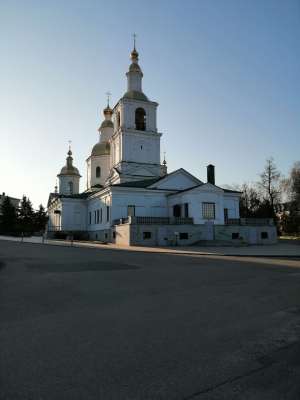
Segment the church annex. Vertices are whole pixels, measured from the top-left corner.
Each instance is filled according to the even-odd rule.
[[[215,184],[215,172],[213,164],[207,167],[207,181],[203,182],[182,168],[168,173],[165,159],[161,162],[160,140],[162,135],[157,129],[157,102],[149,100],[142,90],[142,82],[143,74],[138,62],[138,53],[134,45],[131,55],[131,62],[127,74],[127,90],[112,110],[109,105],[103,110],[104,119],[99,129],[99,139],[92,149],[87,159],[87,190],[80,192],[80,173],[74,165],[71,148],[68,150],[66,162],[58,175],[59,187],[49,196],[48,205],[49,222],[48,227],[48,236],[74,234],[86,239],[112,242],[123,245],[141,244],[146,245],[157,245],[192,244],[202,240],[242,241],[248,243],[270,243],[276,241],[276,229],[269,220],[251,221],[239,218],[239,192],[221,188]]]

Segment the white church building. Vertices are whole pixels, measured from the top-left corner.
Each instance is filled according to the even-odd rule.
[[[270,243],[276,241],[276,230],[270,220],[260,220],[252,221],[240,218],[239,211],[240,192],[224,189],[215,184],[215,172],[213,164],[207,167],[207,181],[203,182],[182,168],[168,173],[165,159],[161,161],[160,141],[162,136],[157,127],[157,111],[158,103],[150,100],[143,92],[142,87],[143,74],[138,62],[138,53],[134,47],[131,56],[131,64],[127,73],[127,90],[112,110],[108,104],[104,111],[104,119],[99,129],[99,140],[94,146],[86,161],[87,165],[87,190],[80,192],[80,173],[74,165],[71,148],[68,150],[66,162],[58,175],[59,187],[49,195],[48,206],[48,236],[62,237],[67,234],[82,238],[116,243],[122,245],[157,245],[192,244],[200,241],[215,240],[252,243]]]

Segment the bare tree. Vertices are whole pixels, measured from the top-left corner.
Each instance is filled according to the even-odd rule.
[[[258,184],[262,192],[263,197],[269,204],[272,218],[276,216],[276,207],[280,201],[281,194],[280,185],[280,178],[281,174],[278,170],[273,158],[267,159],[266,164],[263,171],[260,175],[260,180]]]
[[[259,196],[259,194],[256,187],[252,185],[245,183],[240,187],[240,191],[242,192],[240,199],[240,216],[243,217],[256,217],[259,211],[261,206],[261,202]]]
[[[285,208],[285,216],[283,230],[288,233],[300,233],[300,163],[299,161],[294,163],[289,176],[285,181],[285,188],[287,195],[287,200]]]

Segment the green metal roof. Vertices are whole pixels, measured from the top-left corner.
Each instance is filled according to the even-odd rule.
[[[110,153],[110,144],[107,142],[102,142],[98,143],[93,147],[91,155],[94,156],[105,155],[109,155]]]
[[[123,97],[124,98],[135,100],[144,101],[149,101],[147,97],[144,93],[138,91],[132,90],[127,92],[126,92]]]
[[[152,179],[148,179],[136,181],[126,182],[112,185],[112,187],[125,187],[142,188],[146,188],[151,185],[160,180],[162,178],[150,178]]]

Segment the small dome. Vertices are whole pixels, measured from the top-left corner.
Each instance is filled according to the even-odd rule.
[[[79,171],[76,167],[72,166],[63,166],[61,170],[59,175],[57,176],[66,175],[73,175],[80,176]]]
[[[104,128],[108,128],[106,127],[112,128],[114,127],[113,122],[110,120],[104,120],[101,125],[99,129]]]
[[[109,106],[108,104],[107,106],[103,111],[104,115],[112,115],[113,111]]]
[[[149,101],[147,97],[144,93],[138,91],[132,90],[127,92],[126,92],[123,97],[124,98],[132,99],[134,100]]]
[[[93,156],[108,155],[110,154],[110,144],[107,142],[98,143],[93,147],[91,155]]]
[[[135,48],[135,46],[130,55],[130,56],[132,60],[138,60],[138,58],[139,54]]]
[[[68,156],[66,160],[66,165],[62,167],[62,168],[60,172],[57,176],[59,177],[63,175],[68,175],[79,176],[80,178],[79,170],[74,166],[73,165],[73,161],[71,148],[69,146],[68,155]]]

